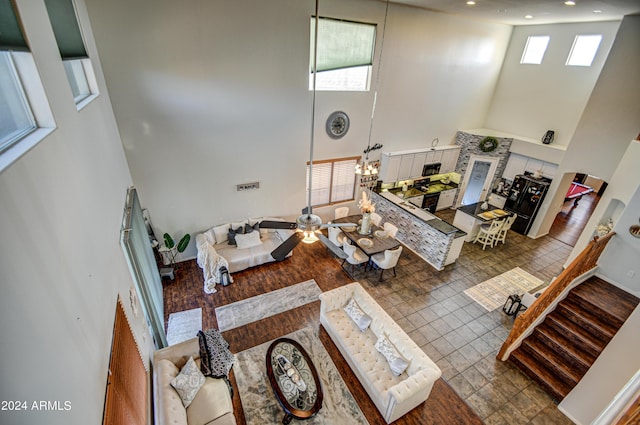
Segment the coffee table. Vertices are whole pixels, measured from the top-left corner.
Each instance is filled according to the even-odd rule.
[[[266,356],[266,369],[270,384],[278,401],[285,413],[282,423],[286,425],[290,423],[292,419],[304,420],[312,417],[322,408],[323,394],[321,384],[316,370],[308,354],[298,342],[288,338],[278,338],[268,348]]]

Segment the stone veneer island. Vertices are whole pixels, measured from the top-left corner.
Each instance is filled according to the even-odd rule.
[[[375,193],[371,192],[371,199],[375,203],[376,213],[381,216],[383,222],[389,222],[398,227],[396,239],[438,270],[443,270],[445,266],[454,262],[458,257],[463,244],[466,233],[450,224],[388,192]]]

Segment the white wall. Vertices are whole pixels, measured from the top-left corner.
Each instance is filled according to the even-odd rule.
[[[43,2],[17,0],[17,6],[58,128],[31,151],[0,174],[0,231],[2,238],[0,261],[2,288],[0,311],[2,349],[0,399],[27,401],[29,410],[33,401],[71,401],[71,410],[59,412],[0,412],[0,424],[101,424],[117,294],[127,300],[132,281],[118,240],[125,195],[131,179],[112,111],[83,2],[76,1],[101,95],[81,111],[76,110]],[[141,317],[132,317],[130,304],[124,303],[146,359],[150,352],[148,331]]]
[[[485,127],[519,135],[539,141],[547,130],[555,130],[555,137],[553,144],[568,146],[612,44],[620,23],[617,21],[545,25],[515,26],[486,123]],[[603,38],[599,49],[591,67],[565,66],[566,61],[576,34],[602,34]],[[550,41],[541,65],[519,64],[528,37],[533,35],[550,35]]]
[[[235,1],[229,0],[176,2],[167,0],[111,1],[87,0],[88,7],[118,123],[133,178],[158,230],[171,233],[196,232],[226,221],[265,215],[297,215],[305,203],[305,164],[309,156],[311,94],[308,90],[309,22],[315,3],[310,0]],[[509,26],[488,24],[391,4],[385,38],[378,100],[372,143],[380,142],[389,151],[425,146],[435,137],[450,142],[458,128],[479,126],[484,120],[511,30]],[[314,159],[322,159],[360,155],[367,145],[373,93],[318,92]],[[320,15],[383,24],[385,3],[367,0],[321,1]],[[324,131],[325,120],[335,109],[347,112],[352,120],[348,135],[338,141],[330,139]],[[235,184],[260,180],[261,190],[236,193]],[[377,46],[379,55],[382,34],[379,30]],[[376,82],[377,57],[372,82]]]
[[[595,175],[610,183],[605,193],[614,189],[611,177],[624,155],[630,140],[634,139],[640,131],[638,120],[640,116],[640,79],[636,76],[640,65],[640,16],[626,16],[621,23],[613,45],[573,136],[558,170],[557,176],[576,172]],[[551,184],[549,196],[545,198],[538,217],[531,228],[530,235],[542,235],[547,233],[563,201],[570,182],[562,183],[557,179]],[[587,245],[592,229],[590,220],[584,233],[575,246],[570,258],[571,260]],[[597,224],[601,218],[598,214],[599,207],[592,215],[592,219]],[[633,172],[625,178],[632,181],[638,179],[638,172]]]

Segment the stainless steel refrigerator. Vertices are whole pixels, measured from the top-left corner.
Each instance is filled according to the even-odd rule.
[[[516,220],[512,225],[511,229],[521,234],[526,235],[530,229],[549,187],[550,180],[545,178],[540,179],[536,179],[531,176],[523,175],[516,175],[505,203],[505,209],[518,215]]]

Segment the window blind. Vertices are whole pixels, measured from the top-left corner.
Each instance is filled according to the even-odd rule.
[[[60,53],[63,60],[88,58],[72,0],[44,0],[49,16]]]
[[[29,51],[29,48],[23,34],[21,26],[14,8],[12,0],[0,0],[0,50],[9,51],[7,50],[24,51]]]
[[[311,182],[312,186],[311,191],[311,206],[318,206],[354,199],[355,185],[355,166],[358,158],[342,158],[344,159],[325,160],[313,163],[313,173]],[[306,193],[309,194],[309,167],[307,163],[307,182]]]
[[[318,33],[317,72],[354,67],[372,65],[374,49],[376,25],[338,20],[326,18],[319,18]],[[315,30],[315,17],[311,17],[311,24],[310,65],[313,73],[313,61]]]
[[[323,163],[313,163],[313,170],[311,196],[311,205],[322,205],[330,203],[331,187],[331,178],[332,164],[331,162]],[[306,190],[309,194],[309,167],[307,167],[307,185]]]
[[[344,160],[334,162],[333,167],[332,192],[331,202],[337,202],[354,199],[355,179],[355,171],[356,160]]]

